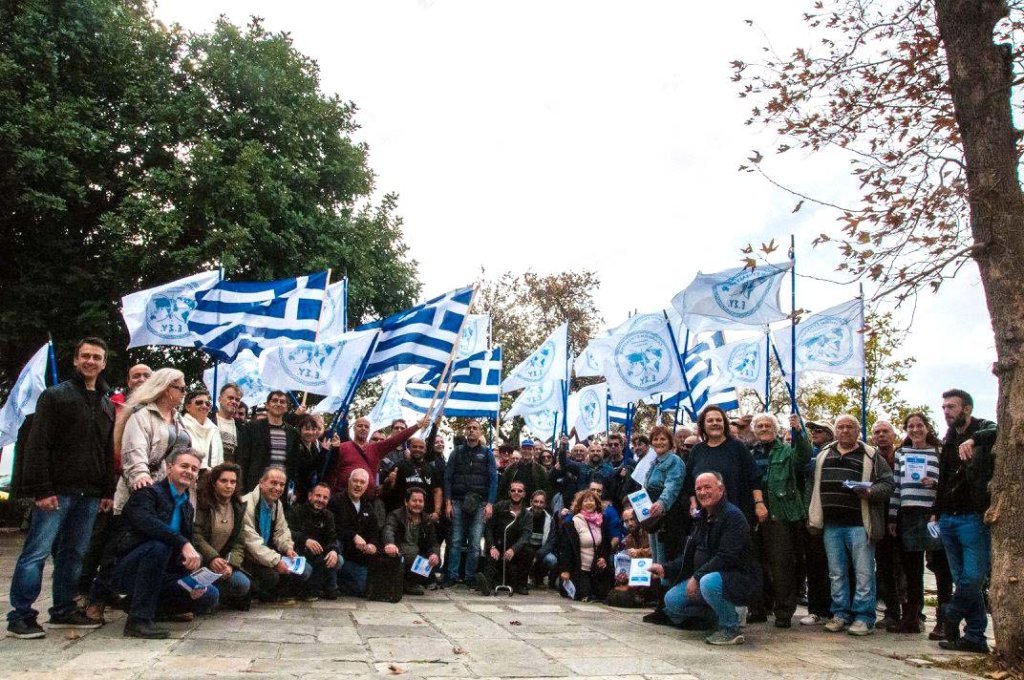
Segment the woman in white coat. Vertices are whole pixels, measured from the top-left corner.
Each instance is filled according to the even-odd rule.
[[[192,449],[202,454],[201,470],[210,470],[224,461],[223,444],[218,425],[209,416],[212,405],[212,397],[204,387],[190,391],[185,397],[184,406],[183,424],[190,436]]]

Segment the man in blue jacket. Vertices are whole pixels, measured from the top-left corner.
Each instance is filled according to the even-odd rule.
[[[203,559],[192,544],[194,512],[189,496],[191,487],[198,475],[201,459],[199,452],[188,450],[174,453],[168,459],[167,477],[158,483],[134,492],[122,511],[124,526],[122,533],[114,539],[113,549],[118,557],[108,584],[113,590],[129,594],[130,606],[123,636],[153,639],[168,638],[169,630],[155,625],[158,610],[167,615],[182,613],[204,614],[217,604],[219,597],[218,589],[212,585],[205,588],[187,589],[178,583],[179,579],[200,568]]]
[[[446,501],[446,515],[451,521],[451,536],[447,558],[447,583],[452,584],[458,580],[464,548],[466,552],[465,579],[467,586],[474,587],[481,540],[486,520],[490,519],[497,494],[498,473],[493,454],[484,442],[479,421],[474,419],[467,422],[464,432],[467,443],[456,447],[450,456],[445,470],[444,487]],[[468,537],[468,545],[463,546]]]
[[[753,559],[749,525],[742,511],[725,499],[725,485],[717,472],[708,472],[698,476],[695,482],[695,492],[702,509],[697,518],[682,556],[665,565],[653,564],[649,569],[653,576],[677,582],[664,597],[664,614],[671,623],[681,624],[687,616],[687,611],[694,604],[704,603],[714,611],[718,630],[704,640],[710,645],[739,645],[745,641],[739,630],[740,622],[736,607],[745,605],[759,586],[759,570]]]

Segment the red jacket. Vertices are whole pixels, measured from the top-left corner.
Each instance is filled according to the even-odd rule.
[[[361,468],[369,472],[369,483],[365,495],[367,499],[376,497],[377,477],[382,458],[400,446],[417,432],[417,428],[410,427],[395,433],[381,441],[367,443],[361,447],[353,441],[342,442],[339,449],[334,452],[333,459],[325,476],[325,481],[330,487],[333,494],[346,490],[348,479],[353,470]]]

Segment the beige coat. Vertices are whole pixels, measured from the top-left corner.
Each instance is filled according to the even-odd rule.
[[[114,512],[118,515],[129,498],[133,484],[147,474],[155,484],[166,477],[166,467],[165,460],[168,455],[168,427],[156,405],[151,403],[140,408],[128,417],[121,441],[122,473],[118,480],[114,500]],[[180,430],[185,431],[180,416],[175,412],[174,417],[176,425]]]
[[[242,536],[245,544],[246,558],[264,566],[273,567],[280,561],[282,554],[294,549],[294,544],[291,533],[286,520],[283,503],[279,500],[275,503],[272,512],[272,523],[273,529],[269,546],[265,543],[256,525],[257,519],[257,509],[261,500],[261,491],[258,486],[242,498],[245,508]]]
[[[891,469],[883,457],[877,453],[875,448],[863,442],[858,442],[863,445],[866,453],[862,470],[862,482],[873,482],[866,498],[860,499],[862,523],[870,541],[876,542],[884,538],[888,500],[894,489],[894,479]],[[824,516],[820,494],[821,473],[826,454],[837,447],[837,443],[833,442],[821,450],[816,458],[813,488],[808,515],[808,527],[815,533],[822,531],[824,527]]]

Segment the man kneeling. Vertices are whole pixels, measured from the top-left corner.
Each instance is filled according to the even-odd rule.
[[[439,563],[439,548],[435,523],[423,514],[425,502],[425,491],[419,487],[410,487],[405,494],[405,506],[392,511],[388,516],[383,536],[385,554],[390,557],[401,556],[404,561],[405,594],[420,595],[424,594],[423,584],[429,581],[428,576],[412,571],[417,556],[423,557],[427,562],[431,570]]]
[[[327,600],[336,600],[339,594],[338,571],[343,564],[339,554],[340,547],[336,529],[334,516],[327,508],[330,498],[330,488],[325,483],[319,483],[310,490],[306,503],[292,507],[287,514],[289,526],[300,553],[307,558],[307,564],[312,565],[312,577],[306,582],[302,595],[303,601],[315,601],[322,593]]]
[[[744,643],[736,606],[743,606],[759,586],[758,569],[752,558],[752,545],[749,526],[741,510],[726,500],[724,483],[717,472],[708,472],[698,476],[695,482],[695,492],[702,509],[696,520],[682,556],[665,565],[655,564],[648,569],[653,575],[676,583],[665,595],[663,613],[668,620],[677,625],[684,624],[696,605],[702,602],[713,610],[718,630],[704,640],[710,645],[734,645]]]
[[[170,631],[154,624],[158,611],[165,616],[184,613],[204,613],[217,604],[219,596],[216,586],[187,590],[177,581],[201,566],[202,558],[192,543],[194,514],[189,494],[191,486],[197,477],[202,459],[198,452],[187,450],[174,453],[169,457],[166,478],[155,484],[137,490],[130,497],[122,511],[123,529],[115,539],[114,549],[118,557],[110,576],[110,583],[114,590],[129,594],[130,606],[124,630],[124,636],[156,639],[167,638]]]
[[[243,532],[246,554],[243,568],[253,576],[253,592],[263,602],[293,599],[291,583],[305,583],[313,573],[308,561],[299,573],[291,569],[297,556],[281,498],[286,487],[287,478],[283,469],[269,466],[264,472],[257,487],[243,499],[246,504]],[[282,576],[286,581],[281,583]]]

